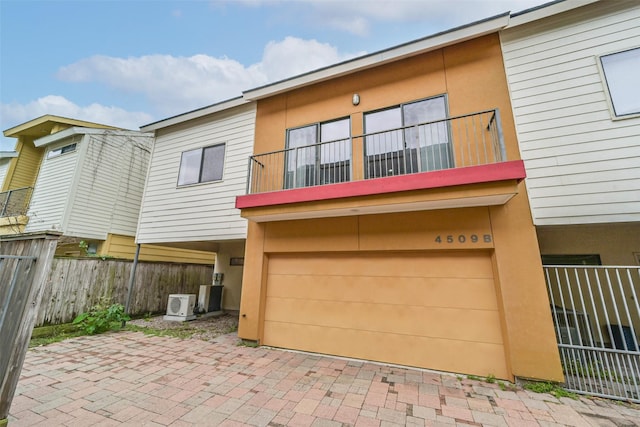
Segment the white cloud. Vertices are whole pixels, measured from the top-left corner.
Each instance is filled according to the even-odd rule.
[[[288,37],[281,41],[272,41],[266,45],[261,62],[247,66],[229,58],[216,58],[205,55],[196,55],[189,57],[176,57],[168,55],[152,55],[137,57],[121,58],[105,56],[93,56],[63,67],[57,72],[60,79],[71,82],[100,83],[127,94],[140,95],[146,98],[154,110],[153,114],[142,112],[131,112],[120,108],[101,105],[96,103],[86,106],[80,106],[61,96],[48,95],[26,104],[0,104],[3,129],[25,122],[46,114],[51,114],[91,121],[131,129],[136,129],[159,118],[181,113],[240,95],[243,91],[336,63],[361,54],[342,54],[333,46],[313,40],[305,40],[293,37]],[[4,149],[10,149],[6,140],[0,146]]]
[[[85,106],[80,106],[61,96],[49,95],[25,104],[1,104],[0,108],[3,130],[47,114],[111,125],[128,129],[137,129],[142,125],[152,122],[153,118],[149,113],[139,112],[131,112],[120,108],[105,106],[96,103]],[[14,138],[6,138],[0,142],[0,150],[12,149],[16,141]]]
[[[425,28],[438,27],[438,31],[479,20],[506,12],[518,12],[545,3],[552,0],[398,0],[392,1],[371,0],[228,0],[250,7],[265,6],[265,13],[269,13],[268,7],[278,6],[285,7],[309,5],[295,9],[300,15],[299,19],[317,26],[324,26],[360,36],[367,36],[375,26],[382,26],[386,23],[423,23]]]
[[[333,64],[364,54],[366,52],[360,52],[356,54],[341,54],[336,47],[313,40],[304,40],[293,37],[286,37],[283,41],[277,42],[269,42],[264,50],[262,62],[251,67],[260,70],[267,82],[273,82],[314,70]],[[244,89],[251,89],[251,87],[245,87]]]
[[[175,114],[241,95],[242,91],[335,63],[356,55],[340,54],[335,47],[312,40],[303,40],[292,36],[278,42],[270,42],[266,45],[261,63],[245,66],[229,57],[217,58],[201,54],[188,57],[176,57],[168,55],[151,55],[138,57],[120,58],[105,56],[93,56],[61,68],[57,74],[60,79],[72,82],[99,82],[126,93],[143,95],[161,115]]]

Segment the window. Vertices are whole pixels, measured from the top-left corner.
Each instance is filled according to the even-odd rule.
[[[178,181],[178,186],[221,180],[223,173],[225,143],[212,146],[183,152],[181,160]]]
[[[66,153],[75,151],[77,145],[78,144],[74,143],[62,147],[60,148],[49,151],[47,155],[47,159],[48,159],[59,156]]]
[[[351,176],[350,169],[351,164],[350,119],[346,118],[328,122],[324,122],[293,129],[287,130],[287,143],[285,188],[293,188],[349,181]]]
[[[576,255],[572,254],[562,255],[548,255],[542,254],[542,265],[602,265],[601,260],[599,254],[582,254]]]
[[[608,94],[613,110],[615,117],[623,117],[638,114],[640,114],[640,85],[638,85],[637,74],[640,69],[640,48],[635,48],[627,51],[601,56],[600,60],[607,88]]]
[[[365,154],[366,173],[368,178],[373,178],[449,168],[453,166],[449,141],[445,96],[440,96],[364,114],[364,123],[366,135]]]

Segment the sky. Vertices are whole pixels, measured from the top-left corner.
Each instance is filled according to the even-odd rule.
[[[238,96],[247,90],[359,56],[375,52],[508,11],[517,12],[542,4],[543,0],[181,0],[0,0],[0,128],[4,130],[44,115],[50,114],[131,129]],[[1,137],[0,151],[13,149],[16,139]]]

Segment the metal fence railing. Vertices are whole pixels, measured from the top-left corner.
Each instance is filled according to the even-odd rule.
[[[247,185],[247,194],[344,182],[487,164],[507,161],[499,112],[495,109],[372,133],[266,153],[253,155],[249,160],[249,179]]]
[[[565,387],[575,392],[636,402],[640,402],[640,307],[638,299],[640,292],[640,267],[594,266],[545,266],[544,270],[552,309],[552,316],[565,377]]]
[[[14,216],[25,215],[27,211],[31,197],[32,191],[32,187],[27,187],[0,192],[0,217],[10,217]]]

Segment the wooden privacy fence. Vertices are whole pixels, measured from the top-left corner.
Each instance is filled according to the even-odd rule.
[[[0,236],[0,425],[6,425],[9,410],[15,392],[43,291],[58,239],[60,234],[53,232],[47,232],[13,236]]]
[[[71,322],[75,316],[106,299],[113,303],[125,304],[130,274],[133,263],[127,260],[104,260],[97,258],[55,258],[50,271],[48,284],[44,290],[40,307],[36,321],[36,326]],[[136,269],[135,283],[131,300],[130,313],[135,315],[151,312],[161,312],[166,310],[168,295],[177,293],[198,294],[199,286],[212,283],[213,266],[151,262],[139,262]]]

